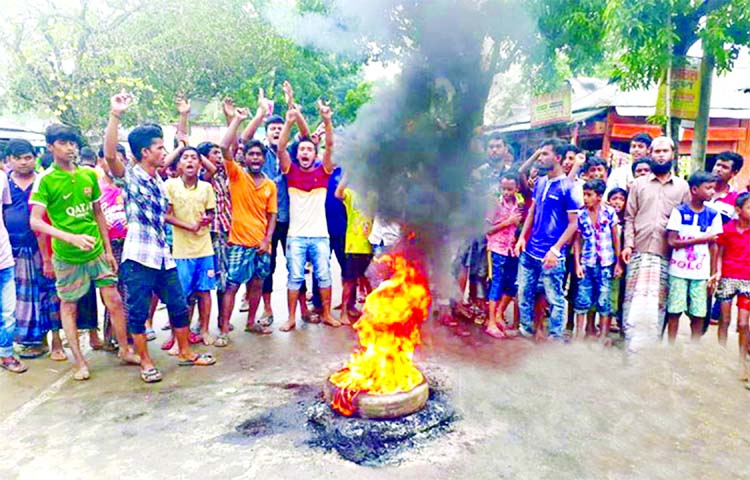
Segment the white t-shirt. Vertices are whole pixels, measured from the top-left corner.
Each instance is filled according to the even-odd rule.
[[[392,246],[394,244],[399,240],[401,233],[399,224],[394,222],[388,222],[384,220],[379,216],[375,216],[371,232],[367,240],[373,245],[382,245],[386,247]]]
[[[667,231],[674,231],[678,233],[680,239],[690,239],[721,234],[723,230],[721,215],[715,210],[705,206],[702,212],[696,213],[685,203],[673,208],[668,221]],[[705,243],[678,249],[673,249],[669,267],[669,275],[685,279],[706,280],[710,278],[710,256],[709,245]]]
[[[12,253],[12,250],[7,229],[5,225],[4,221],[0,221],[0,270],[15,266],[15,264]],[[9,183],[7,175],[4,170],[0,170],[0,197],[3,207],[12,203]]]

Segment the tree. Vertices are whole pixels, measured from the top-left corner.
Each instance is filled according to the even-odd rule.
[[[123,88],[133,93],[137,102],[123,121],[126,125],[145,120],[167,122],[175,120],[174,100],[179,94],[207,100],[229,95],[250,106],[261,86],[281,104],[283,94],[279,86],[285,79],[295,83],[299,101],[309,110],[319,97],[329,98],[335,108],[345,106],[348,91],[357,89],[360,80],[360,63],[298,47],[277,34],[246,0],[221,0],[210,2],[187,0],[176,2],[165,0],[111,0],[93,5],[91,0],[85,0],[76,5],[67,2],[31,0],[30,7],[5,24],[0,43],[11,55],[12,64],[9,73],[9,92],[17,109],[41,110],[83,131],[98,134],[104,126],[110,94]],[[339,117],[339,121],[352,120],[352,109],[347,117]]]

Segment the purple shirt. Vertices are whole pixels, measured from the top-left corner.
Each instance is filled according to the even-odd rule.
[[[5,224],[9,234],[11,244],[13,248],[29,247],[34,249],[38,247],[36,235],[31,229],[30,224],[30,207],[28,203],[33,185],[32,183],[24,190],[19,187],[12,179],[9,179],[11,200],[11,204],[4,207]]]
[[[582,204],[576,197],[574,190],[574,182],[562,175],[553,179],[546,176],[539,178],[534,186],[533,197],[535,208],[532,231],[526,249],[528,255],[538,260],[542,260],[551,247],[559,240],[568,226],[568,214],[577,212],[582,208]],[[561,257],[564,257],[566,246],[561,249]]]

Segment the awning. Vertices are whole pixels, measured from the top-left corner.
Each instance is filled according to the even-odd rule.
[[[574,112],[573,111],[570,121],[563,124],[557,124],[534,128],[537,129],[543,129],[549,127],[563,125],[572,125],[592,118],[607,112],[608,108],[597,108]],[[484,128],[487,133],[499,132],[497,133],[507,133],[532,130],[530,119],[529,120],[516,123],[488,126]]]

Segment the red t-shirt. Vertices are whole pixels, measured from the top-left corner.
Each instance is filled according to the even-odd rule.
[[[732,220],[724,226],[724,231],[718,238],[717,243],[723,247],[722,266],[722,277],[745,280],[750,280],[750,228],[741,233],[737,229],[737,220]]]

